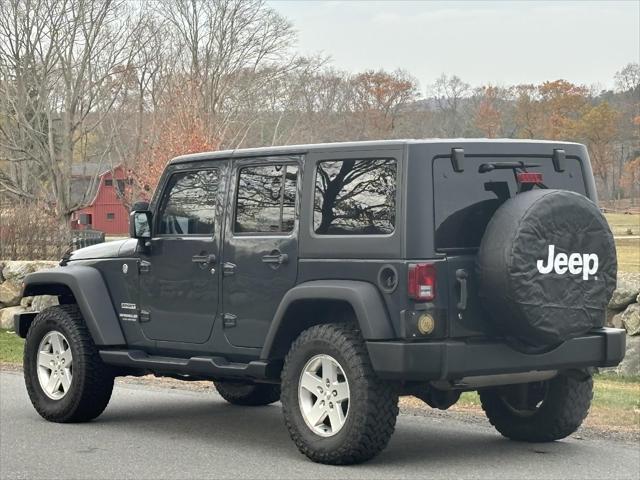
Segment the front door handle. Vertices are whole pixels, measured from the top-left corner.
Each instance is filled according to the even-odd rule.
[[[274,265],[280,265],[288,262],[288,255],[281,253],[278,251],[274,251],[269,254],[262,257],[262,262],[265,263]]]
[[[192,262],[194,263],[203,264],[201,265],[211,264],[215,263],[216,259],[216,258],[215,254],[204,254],[200,255],[194,255],[192,258]]]

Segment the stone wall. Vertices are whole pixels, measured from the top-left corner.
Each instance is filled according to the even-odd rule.
[[[640,375],[640,273],[629,273],[621,272],[618,276],[618,283],[608,307],[607,326],[626,329],[627,335],[627,347],[625,359],[619,366],[604,371],[613,372],[623,375]]]
[[[51,305],[57,304],[57,297],[47,296],[29,297],[21,298],[21,285],[24,278],[27,274],[40,270],[57,266],[59,262],[53,261],[0,261],[0,328],[7,329],[13,329],[13,318],[14,314],[22,311],[39,311]]]
[[[640,273],[620,273],[617,288],[609,304],[607,316],[607,326],[626,329],[627,333],[627,353],[624,361],[620,366],[606,370],[625,375],[640,375]],[[57,297],[44,296],[20,298],[21,282],[27,274],[41,269],[55,267],[58,262],[50,261],[0,261],[0,328],[7,329],[13,329],[13,314],[22,311],[40,311],[48,306],[57,304]]]

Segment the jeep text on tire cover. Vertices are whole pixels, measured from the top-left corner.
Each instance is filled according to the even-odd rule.
[[[446,409],[457,402],[462,391],[479,390],[483,408],[497,431],[512,439],[540,442],[565,438],[579,427],[591,404],[593,367],[616,366],[624,356],[624,331],[603,327],[605,308],[615,285],[617,265],[613,237],[597,206],[592,172],[586,147],[573,143],[521,140],[396,140],[261,148],[185,155],[169,162],[150,203],[139,203],[131,214],[130,239],[83,248],[64,256],[59,267],[27,276],[23,295],[56,295],[61,305],[15,317],[15,330],[26,339],[24,372],[29,397],[40,416],[55,422],[87,421],[99,415],[109,402],[115,376],[155,374],[184,379],[212,380],[222,398],[235,405],[254,406],[281,401],[286,426],[299,451],[315,462],[350,465],[370,459],[385,448],[394,429],[400,395],[414,395],[435,408]]]
[[[559,253],[555,256],[555,246],[550,244],[548,258],[545,266],[544,260],[537,260],[537,269],[542,274],[547,274],[553,271],[558,274],[564,274],[568,272],[573,275],[582,275],[583,280],[588,280],[590,275],[597,274],[599,261],[597,254],[586,254],[572,253],[568,255],[564,253]]]

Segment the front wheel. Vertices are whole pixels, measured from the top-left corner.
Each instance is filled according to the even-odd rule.
[[[483,410],[490,422],[503,436],[515,440],[531,442],[550,442],[567,437],[578,429],[588,413],[593,395],[593,381],[591,377],[579,379],[563,375],[559,375],[548,381],[486,389],[479,392]]]
[[[24,351],[24,377],[29,397],[36,411],[44,418],[50,421],[63,423],[88,421],[100,415],[110,400],[114,382],[114,375],[110,368],[104,364],[76,305],[61,305],[48,308],[37,315],[29,329],[26,339]]]
[[[398,395],[392,385],[377,378],[372,369],[364,343],[358,331],[347,325],[339,324],[326,324],[312,327],[302,333],[293,344],[286,358],[282,374],[282,400],[284,418],[291,437],[301,452],[315,462],[329,464],[356,464],[372,458],[385,448],[394,430],[398,411]]]

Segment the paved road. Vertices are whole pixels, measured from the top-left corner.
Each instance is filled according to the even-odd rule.
[[[117,385],[109,407],[99,419],[88,424],[64,425],[49,423],[41,419],[31,407],[20,374],[2,372],[0,376],[0,478],[110,478],[321,478],[325,480],[336,478],[538,478],[640,478],[640,445],[607,440],[585,440],[571,439],[553,444],[535,445],[505,441],[487,425],[468,423],[456,419],[401,415],[396,432],[389,446],[379,457],[364,465],[348,467],[333,467],[314,464],[298,453],[284,428],[279,406],[256,408],[232,407],[211,393],[171,390],[127,384]]]

